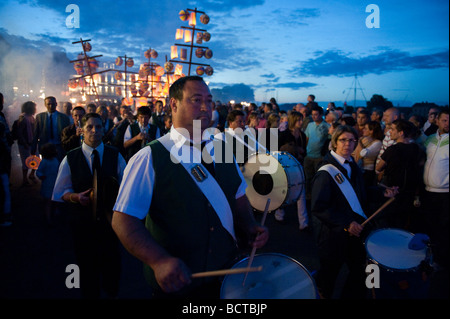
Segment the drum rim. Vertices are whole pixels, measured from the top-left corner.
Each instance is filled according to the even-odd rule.
[[[301,267],[306,273],[310,279],[311,279],[316,296],[319,296],[319,294],[317,286],[314,278],[310,271],[303,265],[297,260],[292,257],[285,255],[281,253],[269,252],[265,252],[267,253],[259,253],[254,256],[255,257],[265,255],[281,257],[288,259]],[[231,275],[226,275],[222,280],[222,282],[220,290],[220,298],[224,300],[223,296],[224,284],[226,278]],[[248,256],[244,258],[235,263],[231,268],[232,269],[238,264],[250,258],[250,256]]]
[[[370,253],[367,248],[367,244],[370,237],[376,233],[381,231],[392,230],[400,231],[408,234],[414,236],[414,233],[411,232],[403,229],[391,227],[387,227],[383,228],[377,229],[369,233],[364,242],[364,246],[365,248],[368,261],[379,266],[388,271],[394,272],[413,272],[419,269],[421,263],[427,259],[427,254],[425,254],[425,256],[423,260],[416,266],[408,268],[396,268],[385,265],[374,259],[374,258]]]

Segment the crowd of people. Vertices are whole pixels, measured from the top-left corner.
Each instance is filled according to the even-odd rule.
[[[322,298],[330,298],[339,269],[346,263],[350,270],[343,297],[359,298],[363,295],[365,254],[363,243],[369,231],[378,228],[396,228],[429,235],[433,254],[433,268],[448,269],[448,206],[449,178],[448,109],[430,109],[426,122],[413,113],[407,118],[396,107],[369,110],[363,106],[351,111],[330,103],[325,109],[317,104],[313,95],[309,95],[305,104],[299,103],[290,110],[281,110],[274,97],[267,103],[233,104],[214,101],[206,84],[198,77],[187,77],[171,86],[168,102],[157,100],[140,107],[91,103],[74,107],[67,101],[58,112],[58,101],[50,95],[44,99],[46,111],[36,114],[36,102],[28,101],[22,105],[20,117],[12,119],[2,112],[0,118],[1,226],[9,226],[13,222],[9,178],[11,170],[11,145],[17,143],[22,164],[23,188],[41,179],[41,194],[45,201],[45,218],[51,225],[56,202],[67,203],[74,217],[74,236],[75,250],[80,267],[88,270],[81,283],[84,298],[97,298],[102,288],[111,298],[117,295],[120,270],[119,242],[146,265],[145,274],[153,289],[155,298],[182,297],[217,297],[218,278],[195,280],[190,277],[192,273],[231,267],[238,256],[236,243],[261,248],[269,238],[268,230],[257,223],[245,193],[246,184],[241,169],[251,154],[259,150],[249,146],[248,135],[244,136],[245,154],[234,154],[237,161],[230,163],[216,161],[212,144],[195,138],[193,121],[200,120],[202,133],[206,128],[215,128],[218,135],[227,133],[240,140],[236,133],[252,129],[253,134],[267,134],[265,149],[290,153],[300,164],[304,172],[304,192],[297,201],[299,229],[304,231],[313,227],[312,218],[318,220],[318,244],[321,267],[315,279]],[[175,147],[179,153],[188,147],[198,159],[198,166],[175,165],[171,159]],[[397,198],[368,227],[361,227],[362,222],[389,197]],[[349,184],[355,195],[352,199],[340,187],[337,175]],[[31,169],[27,159],[40,153],[41,161],[37,170]],[[285,213],[281,207],[274,216],[283,223]],[[268,144],[275,131],[277,146]],[[210,157],[209,165],[204,160],[205,148]],[[0,112],[4,106],[4,95],[0,95]],[[336,175],[327,169],[330,165],[338,170]],[[101,286],[98,282],[99,276],[105,276]],[[190,134],[186,137],[181,128]]]

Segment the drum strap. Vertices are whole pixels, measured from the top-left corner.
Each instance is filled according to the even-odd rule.
[[[233,224],[233,217],[230,205],[223,191],[213,176],[208,176],[206,168],[202,165],[199,157],[197,162],[195,159],[196,155],[195,151],[185,144],[176,142],[179,147],[176,146],[174,141],[170,138],[170,134],[166,134],[158,140],[170,153],[172,161],[180,163],[190,176],[209,202],[217,214],[223,226],[232,236],[236,240]],[[194,161],[190,161],[190,156],[185,155],[194,152]],[[182,148],[181,153],[180,152],[180,148]]]
[[[353,211],[364,218],[367,219],[367,218],[361,206],[357,196],[352,186],[348,180],[334,165],[330,164],[326,164],[319,169],[319,171],[325,171],[329,173],[337,185],[348,202]]]

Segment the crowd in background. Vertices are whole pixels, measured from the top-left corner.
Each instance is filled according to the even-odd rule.
[[[398,186],[401,193],[406,194],[383,220],[386,226],[400,228],[413,232],[428,232],[436,244],[436,261],[443,267],[448,267],[448,129],[448,109],[430,108],[427,118],[412,114],[403,114],[398,108],[392,107],[387,109],[359,107],[337,107],[330,102],[325,109],[316,103],[314,95],[308,95],[306,103],[299,103],[290,110],[281,110],[274,97],[269,102],[237,104],[214,101],[210,126],[222,131],[234,126],[237,111],[241,112],[240,125],[243,129],[274,128],[278,130],[278,151],[285,151],[294,155],[302,165],[305,173],[306,199],[310,199],[313,179],[320,163],[327,152],[331,150],[331,136],[339,125],[351,126],[357,131],[359,138],[352,156],[363,172],[365,186],[369,189],[373,185]],[[37,114],[37,104],[31,100],[22,104],[19,117],[6,113],[3,95],[0,95],[0,171],[1,183],[0,202],[2,226],[12,225],[14,213],[11,209],[11,200],[9,179],[11,170],[11,145],[17,143],[22,165],[23,179],[22,188],[37,182],[38,177],[42,182],[41,194],[46,201],[45,216],[51,222],[53,208],[51,198],[52,189],[58,170],[58,166],[67,152],[80,146],[83,140],[83,134],[80,125],[81,118],[88,113],[97,113],[101,115],[104,131],[103,143],[117,147],[126,162],[149,142],[168,133],[171,127],[171,111],[165,102],[156,100],[140,107],[99,103],[73,106],[70,102],[58,103],[55,98],[47,97],[44,103],[47,111]],[[31,169],[27,160],[30,156],[41,154],[41,161],[38,170]],[[48,121],[46,113],[54,116]]]

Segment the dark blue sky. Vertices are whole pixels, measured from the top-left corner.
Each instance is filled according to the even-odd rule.
[[[448,1],[435,0],[395,1],[383,1],[266,0],[140,1],[78,0],[73,2],[80,9],[80,28],[68,28],[66,24],[68,2],[56,0],[5,0],[0,3],[0,33],[32,40],[34,46],[47,45],[62,47],[71,58],[80,51],[80,47],[70,44],[80,38],[91,39],[94,54],[102,54],[105,62],[113,62],[117,55],[133,56],[136,64],[144,62],[143,52],[151,47],[160,52],[156,62],[164,63],[166,55],[170,57],[170,46],[175,44],[175,30],[188,23],[179,20],[178,12],[183,9],[196,7],[209,15],[211,19],[208,25],[198,24],[212,34],[208,45],[214,52],[213,58],[207,61],[215,70],[213,76],[207,77],[211,87],[216,88],[242,83],[252,88],[257,102],[276,97],[279,103],[305,102],[307,94],[315,94],[318,101],[343,102],[349,94],[354,74],[358,74],[359,81],[368,100],[373,94],[381,94],[396,104],[410,105],[415,102],[428,101],[448,105],[449,95],[449,19]],[[369,28],[365,21],[374,11],[365,12],[370,3],[378,5],[379,28]]]

